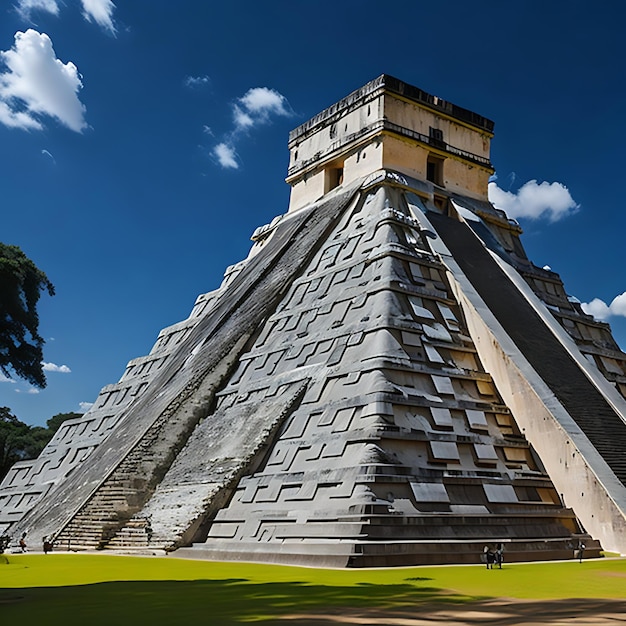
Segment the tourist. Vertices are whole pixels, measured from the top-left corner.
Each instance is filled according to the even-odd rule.
[[[486,545],[483,549],[483,560],[486,564],[486,569],[493,569],[493,564],[495,561],[495,554],[492,550],[490,546]]]
[[[503,543],[498,543],[496,546],[495,560],[500,570],[502,568],[504,547]]]
[[[577,549],[577,556],[579,560],[579,562],[582,562],[583,557],[585,548],[586,548],[585,544],[581,541],[579,541]]]
[[[50,540],[49,541],[47,536],[43,538],[43,548],[44,554],[48,554],[47,553],[52,551],[53,549],[53,544]]]

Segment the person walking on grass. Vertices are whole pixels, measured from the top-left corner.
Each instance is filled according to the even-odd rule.
[[[47,553],[52,551],[53,547],[53,544],[51,540],[50,541],[46,535],[43,539],[43,548],[44,554],[48,554]]]
[[[577,549],[577,556],[579,560],[579,563],[581,563],[583,558],[584,552],[586,547],[584,543],[581,541],[579,541]]]
[[[486,545],[483,549],[483,560],[486,564],[486,569],[493,569],[493,565],[495,561],[495,554],[492,550],[490,546]]]
[[[503,543],[499,543],[496,545],[495,560],[500,570],[502,568],[504,547]]]

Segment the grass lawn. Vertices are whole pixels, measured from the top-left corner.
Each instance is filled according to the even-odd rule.
[[[0,614],[3,623],[84,625],[115,624],[187,624],[296,623],[294,619],[282,622],[281,616],[300,614],[314,615],[341,611],[415,612],[428,606],[469,607],[499,597],[527,600],[600,599],[624,599],[626,587],[626,560],[614,558],[594,561],[523,564],[505,564],[502,570],[487,570],[482,566],[419,567],[378,570],[329,570],[243,563],[222,563],[169,558],[116,556],[104,554],[53,554],[0,555]],[[305,620],[296,622],[310,624],[328,622]],[[387,623],[367,620],[359,623]]]

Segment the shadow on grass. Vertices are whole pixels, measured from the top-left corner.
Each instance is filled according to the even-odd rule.
[[[62,624],[66,626],[83,626],[118,625],[149,626],[199,624],[230,625],[248,623],[310,626],[339,624],[402,625],[423,623],[464,625],[486,623],[491,625],[562,624],[577,620],[596,625],[626,623],[626,601],[568,599],[543,601],[524,601],[459,595],[428,585],[428,579],[417,579],[411,584],[336,586],[314,585],[296,582],[255,583],[245,579],[178,581],[140,581],[110,582],[79,586],[0,589],[0,614],[3,624]]]
[[[80,586],[7,589],[0,590],[0,611],[3,623],[83,625],[117,624],[150,625],[199,623],[204,624],[276,623],[282,616],[298,614],[336,614],[354,610],[369,611],[410,610],[425,602],[462,603],[477,599],[443,592],[439,589],[420,584],[336,586],[313,585],[295,582],[255,583],[240,579],[218,581],[210,580],[186,581],[141,581],[111,582]]]

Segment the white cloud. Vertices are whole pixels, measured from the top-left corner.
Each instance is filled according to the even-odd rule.
[[[56,161],[54,157],[48,150],[44,149],[42,149],[41,152],[41,154],[46,156],[50,158],[55,165],[56,165]]]
[[[206,76],[186,76],[184,80],[184,86],[191,88],[200,88],[209,85],[211,81],[209,77],[205,75]]]
[[[493,179],[488,186],[488,193],[490,202],[503,211],[511,218],[546,219],[551,222],[555,222],[574,213],[579,209],[579,205],[574,201],[567,187],[557,182],[550,183],[546,182],[539,183],[535,180],[528,181],[515,193],[501,189]]]
[[[40,393],[39,389],[32,387],[31,387],[24,391],[21,389],[15,389],[16,394],[17,393],[25,393],[31,395],[35,395]]]
[[[239,164],[236,158],[235,146],[246,132],[257,126],[271,122],[272,116],[293,116],[292,112],[285,97],[276,90],[265,87],[257,87],[250,89],[232,105],[233,125],[233,130],[225,136],[224,140],[213,148],[212,152],[221,166],[225,168],[238,169]]]
[[[0,383],[5,383],[16,384],[16,381],[4,375],[4,374],[1,370],[0,372]]]
[[[596,319],[600,320],[604,320],[611,316],[610,310],[607,304],[602,300],[598,298],[594,298],[591,302],[587,303],[581,303],[581,307],[586,314],[591,315]]]
[[[595,298],[590,302],[581,304],[583,311],[597,319],[602,320],[606,320],[613,316],[619,316],[626,317],[626,291],[615,297],[608,306],[602,299]]]
[[[60,366],[53,363],[47,362],[43,362],[43,370],[47,372],[70,373],[71,373],[71,369],[66,365],[62,365]]]
[[[246,129],[256,125],[268,122],[272,115],[283,116],[291,116],[292,114],[285,97],[275,90],[265,87],[256,87],[248,90],[243,97],[239,98],[237,104],[233,105],[233,114],[236,130]]]
[[[224,168],[229,169],[238,169],[239,165],[236,159],[236,153],[233,147],[225,143],[220,143],[214,147],[213,152],[214,156],[218,159],[219,164]]]
[[[94,21],[99,25],[107,30],[112,34],[116,34],[116,29],[112,17],[113,12],[116,7],[111,0],[81,0],[83,8],[83,16],[89,21]]]
[[[254,119],[247,113],[241,109],[238,105],[234,105],[233,112],[233,116],[235,127],[238,130],[246,129],[254,125],[255,123]]]
[[[611,303],[610,308],[613,315],[616,315],[626,317],[626,292],[623,293],[615,297]]]
[[[239,100],[248,111],[260,114],[265,114],[274,113],[278,115],[291,115],[286,106],[286,101],[285,97],[275,90],[264,87],[250,88],[246,94]]]
[[[88,21],[93,21],[112,34],[116,35],[116,28],[113,19],[113,13],[116,7],[112,0],[81,0],[82,10],[84,18]],[[25,19],[30,20],[32,11],[44,11],[52,14],[56,16],[59,12],[59,4],[58,0],[18,0],[15,6],[18,13]]]
[[[86,412],[95,404],[92,402],[80,402],[79,405],[81,411]]]
[[[19,0],[15,6],[19,14],[25,19],[30,20],[31,11],[45,11],[54,15],[58,15],[59,9],[58,4],[56,0]]]
[[[56,57],[51,40],[47,34],[30,29],[25,32],[16,32],[15,37],[15,45],[9,51],[0,51],[0,61],[4,62],[9,71],[0,75],[0,121],[7,126],[28,129],[42,129],[41,116],[51,116],[72,130],[80,132],[87,126],[85,120],[85,107],[80,101],[77,94],[82,87],[81,78],[75,65],[71,61],[65,64]]]
[[[33,129],[41,129],[42,127],[39,122],[28,114],[20,111],[16,111],[10,108],[6,103],[2,101],[2,97],[0,94],[0,123],[1,123],[10,128]]]

